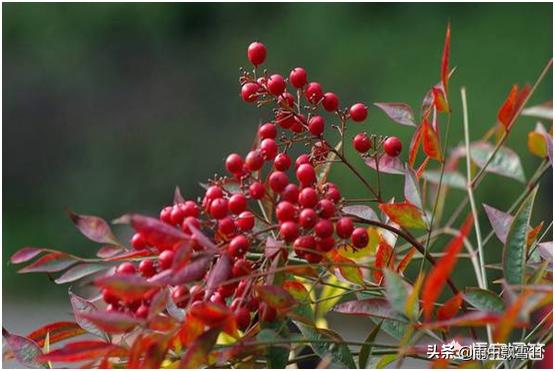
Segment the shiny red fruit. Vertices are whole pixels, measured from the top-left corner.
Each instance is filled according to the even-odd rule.
[[[131,244],[134,249],[138,250],[142,250],[146,248],[147,247],[147,243],[142,234],[138,233],[135,233],[131,239]]]
[[[275,171],[269,175],[269,183],[270,187],[274,192],[279,193],[283,191],[289,182],[289,180],[287,174],[283,172],[279,171]]]
[[[307,100],[313,104],[317,104],[323,97],[323,94],[322,89],[320,84],[316,82],[310,82],[306,88],[305,92],[305,96]]]
[[[308,128],[311,134],[315,135],[316,136],[320,136],[323,134],[325,127],[325,123],[324,119],[320,116],[314,116],[309,119],[308,124]]]
[[[237,193],[235,194],[229,198],[228,203],[228,207],[231,212],[236,215],[246,210],[247,206],[247,201],[246,197],[242,194],[241,193]]]
[[[275,125],[276,124],[268,123],[264,123],[258,130],[258,135],[261,140],[264,139],[270,138],[271,139],[275,139],[277,135],[277,129]]]
[[[239,154],[235,153],[231,153],[227,158],[225,162],[226,169],[232,174],[237,174],[242,172],[243,168],[243,160],[242,158]]]
[[[348,238],[351,236],[354,229],[353,223],[351,218],[349,217],[341,217],[336,223],[336,234],[340,237],[344,239]]]
[[[305,208],[300,212],[299,217],[299,223],[303,229],[309,229],[313,228],[316,224],[318,220],[318,217],[316,212],[311,208]]]
[[[296,172],[296,176],[300,183],[304,186],[309,186],[316,182],[316,174],[314,169],[312,165],[307,164],[303,164],[298,167],[298,168]]]
[[[253,213],[249,211],[245,211],[241,213],[240,213],[237,218],[234,224],[238,227],[237,228],[244,232],[246,232],[252,230],[255,224],[255,217]]]
[[[366,134],[367,133],[358,133],[353,139],[353,146],[355,150],[361,153],[365,153],[371,148],[371,144],[370,140]]]
[[[263,43],[256,41],[250,44],[247,50],[247,56],[249,60],[254,66],[257,66],[265,62],[267,52],[266,48]]]
[[[271,160],[275,158],[277,154],[278,150],[278,146],[274,139],[265,139],[261,141],[260,145],[260,149],[263,156],[265,160]]]
[[[159,263],[162,270],[170,268],[173,264],[174,254],[173,250],[165,250],[160,253],[159,258]]]
[[[355,229],[354,230],[351,236],[351,240],[353,247],[357,248],[361,248],[366,247],[369,241],[369,237],[366,229],[360,227]]]
[[[244,256],[249,249],[250,245],[249,241],[246,237],[242,235],[237,235],[239,236],[234,237],[229,244],[228,251],[232,257],[240,257]]]
[[[402,150],[402,143],[398,137],[388,137],[384,142],[383,146],[385,153],[386,153],[390,156],[395,157],[399,156]]]
[[[225,217],[227,215],[228,211],[228,202],[226,199],[222,198],[218,198],[213,200],[210,204],[210,214],[213,218],[217,219],[221,219]]]
[[[117,267],[116,272],[118,274],[130,274],[128,275],[134,274],[136,273],[136,269],[134,265],[132,263],[128,262],[124,262]]]
[[[289,183],[284,189],[281,193],[281,199],[285,201],[288,201],[292,203],[296,203],[298,201],[299,193],[299,189],[297,185],[292,183]]]
[[[248,103],[251,103],[256,101],[258,97],[257,94],[259,87],[259,85],[255,83],[247,83],[242,86],[241,91],[241,96],[244,101]]]
[[[191,297],[191,293],[187,287],[183,285],[178,287],[173,291],[171,296],[173,301],[179,308],[183,308],[186,307]]]
[[[249,275],[252,271],[252,264],[249,260],[243,259],[239,259],[233,264],[232,271],[233,277],[239,277]]]
[[[339,100],[337,96],[337,95],[332,92],[328,92],[324,94],[324,98],[322,102],[322,105],[326,111],[331,112],[335,111],[338,109],[339,105]]]
[[[284,78],[281,75],[277,74],[272,74],[267,81],[267,88],[269,92],[273,95],[277,96],[283,93],[285,89],[286,85]]]
[[[252,198],[256,200],[260,200],[264,197],[266,192],[265,188],[263,184],[259,182],[253,182],[249,187],[249,193]]]
[[[295,219],[296,209],[294,205],[291,202],[287,201],[281,201],[276,207],[275,211],[278,221],[282,222],[287,221],[291,221]]]
[[[254,172],[252,171],[257,171],[261,169],[264,163],[264,158],[262,154],[259,150],[253,150],[248,153],[245,160],[246,167],[247,167],[249,171]]]
[[[141,261],[138,268],[139,272],[145,277],[147,278],[152,277],[155,273],[156,275],[156,269],[154,265],[154,261],[151,259],[146,259],[142,261]]]
[[[239,307],[235,312],[235,317],[237,325],[241,330],[245,330],[249,326],[251,318],[250,313],[250,311],[245,307]]]
[[[274,162],[274,166],[276,170],[283,171],[287,171],[291,165],[291,160],[289,156],[284,153],[280,153],[275,157]]]
[[[313,208],[318,202],[318,197],[317,193],[315,189],[311,187],[304,187],[300,192],[298,197],[298,201],[301,206],[307,208]]]
[[[323,238],[330,237],[333,233],[334,230],[332,222],[326,219],[322,219],[315,225],[314,230],[315,232],[318,237]]]
[[[368,112],[368,111],[367,107],[363,104],[361,103],[357,103],[350,107],[350,108],[349,112],[352,120],[356,122],[361,122],[365,120],[367,116]]]
[[[300,67],[296,67],[290,72],[289,79],[290,84],[294,87],[298,89],[302,88],[307,82],[307,74],[304,68]]]
[[[287,242],[291,242],[295,240],[298,236],[299,234],[299,230],[297,224],[291,221],[286,221],[280,225],[279,235]]]

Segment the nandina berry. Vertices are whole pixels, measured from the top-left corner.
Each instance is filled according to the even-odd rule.
[[[246,232],[252,230],[255,224],[255,217],[253,213],[249,211],[245,211],[241,213],[240,213],[237,218],[234,224],[238,227],[237,228],[244,232]]]
[[[333,202],[328,199],[323,199],[318,202],[316,209],[318,213],[319,216],[326,219],[330,218],[334,216],[336,211],[336,208]]]
[[[180,308],[184,308],[186,307],[188,302],[191,297],[191,294],[187,286],[183,285],[178,287],[172,292],[172,299],[176,306]]]
[[[311,208],[305,208],[300,212],[299,217],[299,223],[303,229],[309,229],[313,228],[316,224],[318,220],[318,217],[316,212]]]
[[[398,137],[388,137],[384,142],[383,146],[384,150],[389,156],[396,157],[401,153],[402,149],[402,143]]]
[[[131,240],[131,244],[134,249],[138,250],[142,250],[146,248],[147,247],[147,243],[144,237],[141,233],[136,233],[132,236]]]
[[[241,89],[241,96],[244,101],[248,103],[251,103],[256,101],[258,97],[257,96],[257,92],[259,88],[259,84],[250,82],[244,84]]]
[[[237,174],[242,172],[243,168],[243,160],[242,158],[239,154],[235,153],[231,153],[227,158],[225,162],[226,169],[232,174]]]
[[[314,230],[315,232],[318,237],[323,238],[330,237],[333,233],[334,230],[332,222],[326,219],[322,219],[315,225]]]
[[[240,257],[244,256],[247,251],[249,250],[250,244],[248,239],[243,235],[239,235],[235,237],[234,237],[229,244],[228,250],[229,254],[233,257]]]
[[[108,304],[113,304],[117,305],[119,302],[119,297],[118,297],[111,292],[111,291],[107,289],[103,289],[102,292],[102,297],[105,303],[106,302]]]
[[[229,198],[228,203],[228,207],[231,212],[236,215],[239,214],[245,210],[246,210],[247,206],[247,201],[246,197],[242,194],[241,193],[237,193],[235,194]]]
[[[249,60],[255,67],[265,62],[267,52],[266,48],[263,43],[256,41],[250,44],[247,50],[247,56]]]
[[[232,271],[233,277],[239,277],[249,275],[252,271],[252,264],[249,260],[243,259],[239,259],[233,264]]]
[[[316,238],[316,242],[317,250],[323,252],[327,252],[331,250],[335,245],[335,241],[333,237],[332,236],[329,236],[325,237],[320,237]]]
[[[227,298],[233,295],[238,284],[237,282],[234,282],[220,286],[217,290],[218,293],[225,298]]]
[[[299,231],[298,227],[296,223],[292,221],[284,221],[280,226],[279,235],[287,242],[291,242],[295,240],[298,236],[299,235]]]
[[[367,133],[358,133],[353,139],[353,146],[355,150],[361,153],[365,153],[371,148],[371,144],[370,140],[366,134]]]
[[[240,281],[236,289],[236,293],[235,291],[236,298],[239,298],[243,296],[249,284],[249,281],[245,280],[241,280],[243,281]]]
[[[170,268],[173,264],[174,254],[173,250],[165,250],[160,253],[159,258],[159,263],[162,270]]]
[[[261,141],[260,145],[260,149],[264,158],[267,160],[271,160],[275,158],[277,154],[278,150],[278,146],[274,139],[269,139],[269,138]]]
[[[318,161],[322,161],[325,160],[329,152],[329,146],[325,140],[321,140],[313,144],[312,151],[312,155],[314,159]]]
[[[149,311],[149,306],[144,304],[141,304],[137,309],[135,312],[135,316],[139,318],[147,318]]]
[[[271,306],[264,302],[263,302],[259,304],[259,310],[258,308],[259,313],[259,317],[262,321],[267,322],[271,322],[275,320],[277,315],[276,309],[272,308]]]
[[[336,111],[338,108],[339,104],[339,100],[337,96],[337,95],[332,92],[328,92],[324,94],[324,98],[322,102],[322,105],[326,111],[331,112]]]
[[[301,257],[308,252],[315,250],[316,246],[316,241],[314,237],[310,235],[305,235],[297,238],[294,243],[294,250],[296,255],[300,257]]]
[[[290,109],[294,107],[295,99],[295,97],[290,93],[286,91],[281,95],[278,98],[278,104],[282,107],[287,109],[288,108]]]
[[[311,134],[315,136],[320,136],[323,134],[325,126],[325,122],[322,116],[317,115],[310,118],[308,122],[308,128]]]
[[[257,171],[261,169],[264,163],[264,158],[262,154],[259,150],[253,150],[248,153],[245,160],[245,163],[249,171]]]
[[[227,215],[228,211],[228,202],[226,199],[222,198],[218,198],[213,200],[210,204],[210,214],[213,218],[217,219],[221,219],[225,217]]]
[[[296,208],[291,202],[287,201],[281,201],[276,207],[275,211],[277,219],[281,222],[295,220]]]
[[[302,114],[298,115],[294,115],[294,122],[290,129],[292,131],[295,133],[300,133],[304,131],[305,130],[306,122],[306,117]]]
[[[249,325],[251,320],[250,311],[245,307],[239,307],[235,312],[234,314],[237,325],[239,329],[243,330],[247,329]]]
[[[357,103],[351,106],[349,111],[351,119],[356,122],[361,122],[365,120],[367,116],[368,112],[368,111],[367,107],[363,104],[361,103]]]
[[[275,139],[277,135],[277,129],[274,123],[266,123],[259,127],[258,131],[258,135],[261,140],[269,138],[271,139]]]
[[[284,189],[281,193],[281,199],[285,201],[288,201],[292,203],[296,203],[298,201],[299,193],[299,189],[297,185],[293,183],[289,183]]]
[[[218,292],[216,292],[212,294],[209,300],[213,303],[216,304],[223,306],[226,306],[226,303],[224,297]]]
[[[308,101],[313,104],[317,104],[323,97],[323,94],[322,89],[320,84],[316,82],[310,82],[307,87],[305,91],[305,96]]]
[[[316,176],[315,171],[312,165],[308,164],[301,164],[296,171],[296,176],[300,183],[304,186],[309,186],[316,182]]]
[[[253,182],[249,187],[249,193],[252,198],[256,200],[259,200],[263,198],[266,192],[265,188],[263,184],[259,182]]]
[[[322,261],[323,257],[320,253],[314,253],[308,252],[304,254],[304,257],[307,261],[308,262],[312,264],[316,264]]]
[[[277,74],[272,74],[267,81],[267,88],[269,92],[273,95],[277,96],[283,93],[285,89],[286,85],[284,78],[281,75]]]
[[[269,179],[269,183],[270,187],[274,192],[279,193],[284,190],[287,185],[289,182],[287,174],[283,172],[279,171],[275,171],[270,174]]]
[[[229,236],[235,233],[235,223],[232,217],[230,216],[226,216],[218,221],[218,231],[225,236]]]
[[[305,154],[301,154],[303,155],[298,156],[295,162],[295,169],[298,169],[301,165],[306,164],[310,164],[310,159],[309,155]]]
[[[117,267],[116,272],[117,274],[130,275],[134,274],[136,273],[136,269],[134,265],[132,263],[128,262],[124,262]]]
[[[307,82],[307,74],[304,68],[300,67],[295,67],[290,73],[289,77],[289,81],[294,88],[301,89]]]
[[[287,171],[291,165],[291,160],[289,156],[285,153],[280,153],[275,157],[274,162],[274,166],[276,170],[283,171]]]
[[[278,125],[284,129],[289,129],[294,123],[295,125],[295,117],[293,113],[281,111],[276,114],[275,118]]]
[[[195,217],[189,216],[184,219],[182,224],[181,227],[182,231],[188,235],[192,234],[191,228],[189,226],[191,225],[197,229],[201,229],[201,225],[199,219]]]
[[[351,218],[349,217],[341,217],[336,223],[336,232],[338,236],[345,239],[350,237],[351,236],[354,229],[353,223]]]
[[[173,209],[173,207],[171,206],[167,206],[163,208],[160,213],[160,220],[165,223],[170,224],[171,224],[171,213]]]
[[[110,304],[106,307],[106,311],[109,312],[117,312],[121,311],[121,306],[120,308],[119,304]]]
[[[223,191],[220,187],[216,186],[210,186],[206,191],[204,196],[210,200],[214,200],[214,199],[223,197]]]
[[[298,201],[300,205],[306,208],[313,208],[318,202],[318,197],[317,193],[315,189],[311,187],[304,187],[300,192],[298,197]]]
[[[324,196],[325,198],[330,200],[335,203],[339,202],[341,195],[339,189],[334,185],[332,186],[324,186],[325,192]]]
[[[191,296],[192,301],[194,302],[202,300],[204,298],[205,292],[204,288],[201,285],[197,284],[191,287],[189,291]]]
[[[200,210],[196,202],[189,200],[184,203],[182,207],[185,217],[198,217],[200,214]]]
[[[363,228],[359,227],[359,228],[354,229],[353,234],[352,232],[351,239],[352,245],[356,248],[361,248],[365,247],[368,243],[369,242],[369,238],[367,230]]]
[[[170,216],[171,224],[176,225],[181,224],[185,216],[184,209],[178,205],[174,205],[171,212]]]
[[[150,259],[146,259],[142,261],[141,261],[138,268],[139,272],[145,277],[147,278],[152,277],[155,273],[156,275],[156,269],[154,265],[154,260]]]

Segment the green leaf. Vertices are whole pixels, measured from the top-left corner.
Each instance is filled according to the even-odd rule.
[[[505,311],[505,305],[502,299],[497,296],[494,292],[485,289],[475,288],[467,288],[464,293],[464,300],[471,305],[477,309],[487,312],[492,312],[501,313]]]
[[[43,354],[41,348],[33,341],[27,338],[9,333],[6,329],[2,328],[2,334],[8,346],[13,353],[16,360],[24,366],[30,368],[47,368],[47,363],[39,361],[39,357]]]
[[[54,281],[58,284],[60,284],[72,282],[93,274],[110,267],[106,266],[107,265],[83,263],[85,264],[80,264],[73,267],[68,270],[57,279]]]
[[[392,308],[400,314],[404,314],[408,295],[407,285],[400,276],[394,271],[384,267],[383,272],[385,280],[386,296]]]
[[[521,162],[517,154],[507,147],[501,147],[497,152],[487,167],[485,171],[498,174],[499,175],[515,179],[523,183],[525,182],[525,177]],[[493,153],[495,147],[491,144],[486,142],[476,142],[471,145],[470,154],[471,152],[471,158],[478,166],[482,168],[486,165],[487,161]]]
[[[441,176],[441,172],[437,170],[426,170],[422,175],[423,178],[429,182],[435,184],[439,184],[440,178],[443,184],[453,188],[462,190],[466,190],[466,178],[460,173],[456,171],[445,171],[442,179]]]
[[[397,354],[387,354],[383,356],[379,359],[379,360],[375,367],[375,368],[380,369],[382,369],[386,367],[390,364],[397,359]]]
[[[280,346],[268,346],[266,351],[266,355],[269,368],[276,369],[284,369],[287,365],[288,360],[290,351],[288,346],[286,346],[287,340],[281,337],[272,329],[267,328],[260,331],[257,336],[257,340],[263,342],[277,342],[283,339],[283,344]]]
[[[366,369],[368,361],[372,351],[372,347],[371,343],[375,342],[376,337],[380,330],[381,326],[383,322],[380,322],[375,326],[366,338],[365,343],[360,349],[359,357],[358,362],[360,369]]]
[[[420,209],[423,209],[422,199],[421,196],[419,183],[414,170],[407,167],[405,171],[405,176],[404,191],[405,199]]]
[[[534,201],[538,188],[537,186],[526,198],[514,217],[509,230],[503,253],[503,267],[505,280],[510,284],[520,285],[525,283],[525,270],[528,230]]]
[[[87,300],[69,291],[70,300],[72,307],[75,319],[78,325],[88,332],[92,334],[103,338],[108,340],[108,337],[106,333],[98,328],[95,324],[84,318],[81,314],[95,312],[97,309],[94,304]]]

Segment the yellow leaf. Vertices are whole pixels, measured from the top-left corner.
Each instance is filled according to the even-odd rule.
[[[324,280],[324,285],[320,295],[318,305],[317,304],[316,317],[321,318],[333,307],[338,303],[341,298],[341,294],[349,290],[350,285],[344,282],[339,281],[334,275],[329,275],[327,279]],[[328,300],[323,300],[323,299],[331,298]]]
[[[352,259],[356,261],[368,261],[375,254],[376,248],[378,244],[380,239],[380,235],[377,228],[373,227],[369,227],[367,230],[368,232],[369,240],[368,244],[364,247],[359,249],[353,249],[348,246],[343,246],[338,249],[340,255],[346,258]]]
[[[532,131],[528,133],[528,149],[532,154],[541,158],[545,158],[547,155],[547,147],[544,135],[536,131]]]

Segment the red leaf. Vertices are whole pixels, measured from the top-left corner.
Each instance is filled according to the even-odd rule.
[[[411,228],[426,229],[426,223],[424,219],[424,216],[421,210],[407,201],[399,203],[387,203],[379,204],[379,208],[391,219],[391,221],[405,228]]]
[[[33,340],[17,335],[11,334],[4,328],[2,328],[2,335],[13,354],[16,360],[26,367],[33,368],[45,368],[45,364],[40,358],[42,354],[41,348]]]
[[[206,236],[194,225],[192,223],[188,222],[188,227],[196,241],[207,250],[209,251],[213,251],[217,250],[217,248],[215,244]]]
[[[225,306],[224,306],[210,302],[199,302],[196,304],[192,305],[189,311],[190,314],[198,319],[207,326],[211,328],[218,328],[222,329],[227,333],[234,336],[237,330],[234,316],[230,310]]]
[[[61,276],[54,281],[58,284],[67,283],[75,281],[87,276],[94,274],[100,271],[108,269],[110,267],[103,265],[99,264],[95,264],[83,263],[85,264],[80,264],[73,267],[68,270]]]
[[[417,251],[415,247],[412,247],[406,254],[403,258],[399,263],[397,267],[397,272],[401,273],[405,271],[406,267],[407,267],[416,251]]]
[[[431,319],[434,306],[434,303],[441,293],[442,290],[457,261],[458,255],[463,246],[464,238],[468,235],[473,223],[472,215],[469,215],[465,221],[458,234],[448,245],[445,250],[445,254],[437,261],[435,265],[427,276],[423,286],[422,295],[423,307],[424,315],[427,320]]]
[[[123,251],[123,249],[121,246],[109,245],[105,245],[100,248],[96,253],[97,257],[104,259],[105,258],[110,258]]]
[[[340,274],[343,279],[356,284],[363,286],[364,284],[363,276],[361,268],[357,266],[355,261],[343,256],[335,250],[332,250],[330,257],[332,261],[336,264]]]
[[[102,341],[91,340],[89,341],[83,341],[66,344],[63,348],[52,351],[40,357],[40,359],[44,361],[63,362],[79,362],[81,361],[98,359],[109,353],[112,356],[124,356],[128,353],[125,349],[116,345]]]
[[[149,281],[162,284],[163,280],[168,280],[174,285],[179,285],[194,281],[201,280],[205,275],[212,261],[212,255],[208,254],[202,254],[192,259],[190,262],[181,269],[176,272],[173,272],[169,270],[163,272],[151,278]],[[165,278],[161,276],[165,272],[169,272],[170,276]],[[161,280],[157,279],[159,278],[164,278]]]
[[[134,229],[138,232],[141,233],[149,245],[157,247],[161,249],[171,249],[176,243],[190,240],[190,238],[180,230],[168,224],[164,223],[157,219],[136,214],[131,214],[120,218],[119,221],[124,222],[129,221]]]
[[[219,285],[230,277],[231,273],[232,263],[230,257],[226,254],[222,254],[218,259],[210,271],[207,279],[206,294],[207,299]]]
[[[53,344],[60,341],[86,333],[87,332],[76,323],[68,321],[64,321],[62,322],[55,322],[44,326],[34,331],[27,335],[27,339],[28,338],[36,342],[39,347],[43,347],[45,339],[48,333],[49,339],[49,343]]]
[[[498,119],[501,124],[505,127],[505,130],[509,130],[514,120],[517,113],[527,98],[530,92],[530,85],[527,83],[521,91],[516,83],[511,89],[508,96],[505,101],[500,108],[498,114]]]
[[[286,290],[279,286],[271,285],[254,286],[254,288],[262,301],[266,302],[270,307],[277,309],[285,309],[290,307],[296,304],[296,300]]]
[[[18,271],[18,273],[43,272],[51,273],[61,271],[71,266],[77,262],[75,258],[67,254],[60,252],[53,252],[48,254],[41,257],[32,263],[23,268]]]
[[[80,231],[85,236],[94,242],[118,245],[120,244],[112,232],[110,227],[106,221],[100,217],[76,214],[67,208],[66,211],[75,225]]]
[[[149,256],[154,255],[153,251],[146,249],[142,250],[139,250],[127,251],[121,254],[110,257],[105,259],[106,262],[125,261],[135,258],[137,258]]]
[[[163,361],[168,349],[168,338],[158,334],[151,334],[147,336],[141,333],[134,341],[130,350],[126,369],[158,369]]]
[[[187,350],[181,359],[180,368],[199,368],[203,365],[207,363],[209,354],[216,342],[219,334],[219,330],[215,329],[207,331],[198,338]]]
[[[449,62],[450,50],[451,28],[448,23],[445,37],[444,48],[442,56],[441,69],[441,81],[444,87],[446,92],[447,92],[449,76]]]
[[[123,333],[131,330],[142,322],[140,319],[128,314],[120,312],[98,310],[98,311],[87,313],[81,313],[81,317],[89,321],[102,330],[112,334],[119,333]]]
[[[425,118],[422,124],[423,144],[424,153],[431,158],[440,161],[442,157],[441,152],[438,135],[437,134],[429,123]]]
[[[176,186],[174,193],[174,205],[184,203],[185,201],[185,200],[181,193],[179,186]]]
[[[158,286],[137,275],[115,274],[114,275],[101,277],[95,280],[95,285],[108,290],[115,295],[122,299],[134,301],[133,300],[142,299],[144,294],[151,289]]]
[[[479,327],[497,323],[500,319],[500,314],[496,313],[477,311],[471,311],[473,312],[468,312],[458,317],[452,318],[444,321],[440,321],[426,322],[421,325],[422,328],[430,329],[434,329],[450,327]]]
[[[84,313],[89,313],[94,312],[98,309],[89,301],[76,295],[69,291],[70,300],[72,307],[74,316],[76,321],[79,325],[81,327],[90,333],[96,335],[100,337],[106,337],[105,333],[96,326],[91,322],[83,318],[82,315]]]
[[[432,93],[433,97],[434,105],[438,112],[450,112],[450,109],[445,90],[441,84],[435,85],[437,86],[432,87]]]
[[[398,123],[403,125],[412,126],[416,126],[414,119],[414,115],[412,109],[409,105],[402,103],[374,103],[374,105],[382,110],[389,118]]]
[[[523,307],[530,296],[530,292],[524,291],[517,297],[511,305],[502,316],[494,331],[493,336],[495,342],[501,343],[505,343],[514,327],[522,327],[524,324],[518,318]]]
[[[387,300],[382,298],[370,298],[372,299],[354,300],[341,303],[335,306],[332,310],[338,313],[360,316],[379,318],[387,320],[391,320],[398,321],[397,315]]]
[[[437,315],[437,320],[442,321],[448,320],[454,317],[457,313],[461,306],[463,299],[462,291],[458,293],[458,294],[452,297],[443,304],[438,310]]]
[[[422,131],[423,127],[421,124],[415,131],[413,135],[409,149],[409,166],[413,169],[414,165],[420,144],[422,140]]]
[[[156,293],[152,298],[149,306],[148,319],[153,318],[160,313],[166,308],[168,300],[168,292],[167,288],[163,288]]]
[[[181,342],[183,344],[188,348],[196,338],[201,335],[204,330],[205,326],[203,321],[195,316],[188,312],[185,317],[184,322],[182,327],[176,335]]]
[[[14,264],[18,264],[29,261],[30,260],[39,254],[43,251],[45,251],[41,248],[29,247],[20,248],[17,252],[12,255],[10,260]]]
[[[394,260],[393,255],[393,249],[385,240],[381,239],[378,245],[376,252],[374,266],[376,269],[374,272],[374,278],[377,283],[381,283],[383,276],[382,269],[386,267],[393,267]]]

